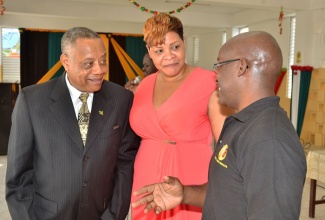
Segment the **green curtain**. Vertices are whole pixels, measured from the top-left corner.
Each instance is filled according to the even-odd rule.
[[[116,83],[122,86],[124,86],[125,82],[125,73],[123,68],[115,51],[110,41],[109,48],[109,59],[108,63],[109,73],[109,81]],[[125,38],[127,37],[123,36],[112,36],[116,42],[120,45],[123,50],[125,50],[126,41]]]
[[[300,73],[301,75],[300,82],[299,97],[298,110],[297,127],[297,131],[299,138],[300,136],[303,124],[306,108],[307,103],[308,99],[309,90],[311,77],[311,71],[303,70],[302,69]]]
[[[126,38],[126,52],[141,69],[142,67],[142,63],[144,54],[147,52],[146,45],[144,41],[143,40],[143,36],[139,37],[129,36],[127,37]]]
[[[143,67],[143,57],[144,55],[147,51],[145,42],[143,40],[143,36],[136,37],[134,36],[130,36],[126,37],[126,46],[125,50],[126,52],[137,65],[141,68]],[[125,77],[126,81],[128,81],[127,77]]]
[[[51,32],[50,34],[49,32],[48,45],[48,67],[49,71],[60,59],[61,51],[61,39],[64,33],[56,32]],[[62,66],[54,75],[52,78],[58,77],[59,76],[64,72],[64,68]]]
[[[37,83],[44,75],[49,70],[59,61],[61,53],[61,39],[64,33],[62,32],[50,32],[46,30],[29,30],[21,29],[21,85],[23,87]],[[143,36],[121,36],[117,34],[113,36],[117,42],[130,56],[141,69],[142,67],[142,63],[143,57],[146,52],[145,42],[143,40]],[[126,81],[126,76],[123,69],[113,48],[110,44],[109,51],[109,71],[110,75],[109,80],[123,86]],[[54,78],[59,76],[63,73],[64,69],[62,66],[53,77]]]

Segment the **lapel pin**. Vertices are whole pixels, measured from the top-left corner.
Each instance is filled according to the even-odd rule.
[[[99,114],[102,115],[104,114],[103,111],[99,111]]]

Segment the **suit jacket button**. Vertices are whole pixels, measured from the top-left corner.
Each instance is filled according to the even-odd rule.
[[[83,187],[85,187],[89,184],[87,182],[83,182]]]
[[[83,161],[87,161],[89,158],[86,156],[84,156],[83,159]]]

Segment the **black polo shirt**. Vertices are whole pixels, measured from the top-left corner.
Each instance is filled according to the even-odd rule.
[[[279,105],[279,97],[274,96],[262,99],[250,105],[238,113],[227,118],[216,146],[215,151],[210,162],[208,189],[204,206],[202,219],[207,220],[217,219],[218,220],[256,219],[260,220],[273,219],[299,219],[300,210],[303,187],[306,173],[306,161],[304,152],[296,132],[286,113]]]

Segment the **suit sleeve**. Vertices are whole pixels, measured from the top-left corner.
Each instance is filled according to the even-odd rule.
[[[33,129],[31,123],[29,111],[24,92],[23,89],[19,94],[12,115],[12,123],[9,140],[7,160],[6,185],[6,199],[11,216],[13,220],[26,219],[33,219],[29,212],[33,199],[33,179],[32,181],[33,173]]]
[[[133,179],[134,163],[135,157],[139,147],[140,142],[140,138],[134,133],[130,126],[129,121],[129,115],[133,100],[133,95],[131,95],[128,102],[128,109],[123,129],[123,135],[119,152],[117,164],[117,168],[115,174],[115,186],[111,203],[103,214],[102,217],[103,220],[124,220],[127,215],[129,210]]]

